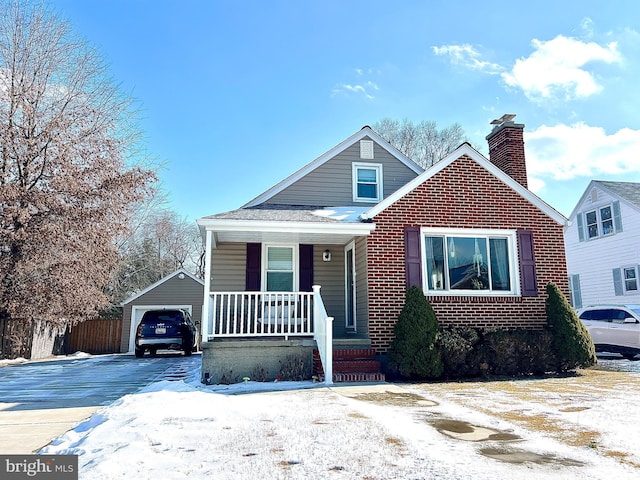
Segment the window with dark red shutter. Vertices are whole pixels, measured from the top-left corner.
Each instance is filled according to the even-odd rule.
[[[406,275],[406,283],[407,289],[414,285],[422,288],[422,273],[421,250],[420,241],[421,243],[420,227],[405,227],[405,253]]]
[[[527,230],[517,230],[520,264],[521,286],[521,292],[522,296],[537,296],[538,294],[536,272],[533,237],[532,232]]]
[[[246,250],[246,274],[245,291],[261,291],[261,259],[262,245],[259,243],[248,243]]]

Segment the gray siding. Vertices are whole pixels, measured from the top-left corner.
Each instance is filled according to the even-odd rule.
[[[380,146],[374,142],[374,159],[361,159],[359,141],[351,146],[310,173],[270,199],[266,203],[272,204],[334,206],[353,205],[352,166],[354,162],[374,163],[383,165],[383,194],[385,198],[418,175]],[[366,205],[365,201],[359,203]]]
[[[246,243],[224,243],[218,245],[212,252],[211,287],[211,291],[222,292],[241,292],[245,290],[246,278]]]
[[[333,328],[333,332],[334,336],[342,337],[345,333],[345,294],[344,279],[345,275],[344,268],[344,247],[341,245],[314,245],[314,284],[321,286],[321,295],[328,315],[334,317]],[[322,256],[324,250],[330,249],[332,254],[332,258],[330,262],[324,262]]]
[[[192,319],[196,322],[200,323],[202,315],[202,308],[204,292],[202,285],[186,275],[182,280],[176,275],[124,306],[123,313],[123,324],[121,346],[121,352],[127,352],[129,348],[132,307],[150,305],[156,306],[167,305],[192,305]]]
[[[361,237],[356,240],[355,247],[356,290],[356,330],[359,335],[368,334],[368,292],[367,269],[367,237]]]
[[[345,332],[344,248],[343,245],[314,245],[314,284],[321,286],[321,293],[328,315],[334,316],[334,335],[343,336]],[[246,250],[246,243],[230,243],[228,244],[219,244],[217,248],[212,251],[212,271],[211,290],[218,292],[240,292],[245,290]],[[325,249],[332,251],[332,258],[330,262],[324,262],[322,256]]]

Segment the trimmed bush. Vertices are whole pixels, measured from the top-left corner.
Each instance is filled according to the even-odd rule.
[[[553,338],[553,346],[557,356],[557,371],[563,371],[572,370],[581,367],[588,367],[597,363],[594,345],[588,332],[569,303],[566,298],[555,284],[549,283],[546,288],[548,296],[546,300],[547,327]]]
[[[481,365],[484,362],[478,358],[479,349],[482,339],[480,332],[476,329],[472,328],[449,328],[441,330],[438,342],[444,369],[444,377],[451,378],[473,377],[482,375]]]
[[[404,306],[394,327],[395,337],[390,346],[388,354],[388,373],[392,376],[398,376],[408,379],[420,379],[439,378],[443,372],[443,366],[437,342],[439,334],[439,325],[434,311],[419,287],[413,286],[408,290]]]
[[[538,375],[556,371],[556,357],[553,347],[553,338],[549,331],[538,330],[516,329],[511,330],[497,329],[485,332],[483,342],[481,356],[486,366],[485,373],[496,375],[517,376],[534,374]]]
[[[450,328],[442,331],[439,339],[439,343],[444,366],[444,376],[451,379],[455,378],[474,377],[492,375],[508,376],[529,375],[534,374],[538,375],[550,372],[555,372],[557,363],[552,344],[552,335],[549,331],[518,329],[495,329],[487,330],[468,328]]]

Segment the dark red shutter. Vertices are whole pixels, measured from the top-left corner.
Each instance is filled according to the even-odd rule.
[[[261,287],[261,257],[262,247],[260,243],[248,243],[246,250],[246,280],[245,287],[246,291],[260,291]]]
[[[405,227],[405,254],[406,276],[406,283],[407,289],[414,285],[422,288],[422,267],[420,241],[420,227]]]
[[[532,231],[523,230],[517,230],[520,263],[521,289],[522,296],[538,296],[535,259],[534,253],[533,236]]]
[[[311,292],[313,284],[313,275],[314,271],[313,266],[313,245],[301,244],[299,246],[299,261],[300,265],[299,272],[299,290],[305,292]]]

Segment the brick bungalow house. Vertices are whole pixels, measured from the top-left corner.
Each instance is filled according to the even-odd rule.
[[[490,161],[466,143],[425,171],[367,126],[237,210],[201,218],[197,221],[206,239],[206,267],[203,318],[203,379],[210,382],[233,380],[261,372],[266,377],[274,377],[293,361],[310,370],[312,352],[316,348],[328,381],[381,379],[376,358],[385,354],[393,337],[393,327],[403,306],[408,286],[420,285],[443,325],[541,328],[546,322],[544,288],[551,281],[568,293],[563,234],[566,218],[528,190],[522,125],[513,122],[513,115],[504,115],[488,136]]]

